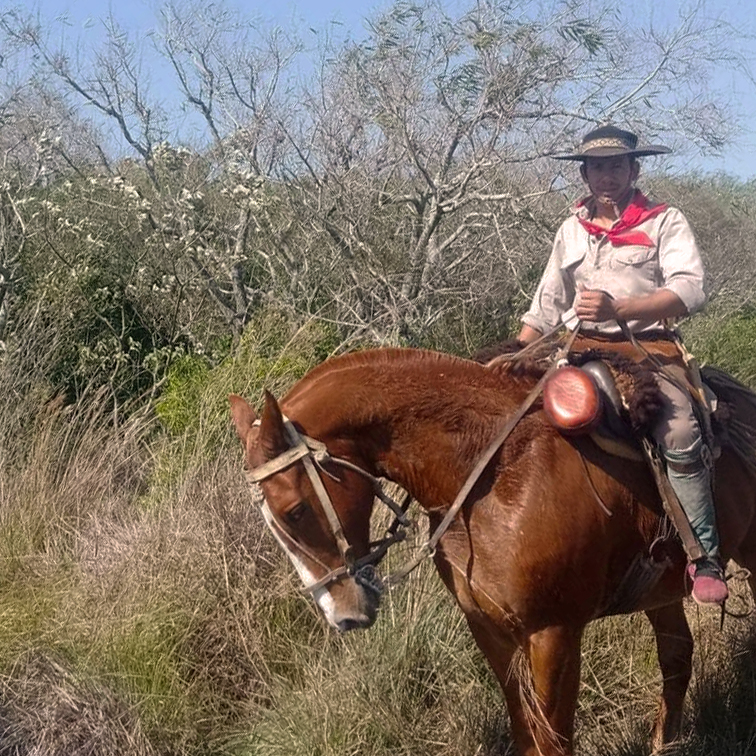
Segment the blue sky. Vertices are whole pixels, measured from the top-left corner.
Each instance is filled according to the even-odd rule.
[[[310,27],[321,30],[328,25],[338,37],[341,31],[358,38],[363,35],[365,18],[391,5],[390,0],[368,0],[364,3],[353,0],[285,0],[281,2],[244,2],[240,0],[226,0],[228,5],[238,7],[246,17],[257,18],[261,21],[283,25],[294,24],[306,32]],[[87,40],[98,33],[99,20],[111,13],[125,28],[145,34],[156,25],[157,9],[163,3],[152,0],[130,0],[123,4],[93,0],[36,0],[29,4],[39,10],[43,19],[49,21],[66,17],[70,39],[82,38],[85,48]],[[723,171],[743,179],[756,178],[756,83],[744,74],[722,72],[712,84],[731,99],[748,130],[719,157],[691,158],[686,168],[717,172]],[[740,42],[740,49],[751,62],[752,69],[756,74],[756,0],[698,0],[699,12],[728,21],[740,31],[750,35],[750,42]],[[676,0],[634,0],[634,16],[660,27],[673,22],[680,12],[692,4]],[[447,0],[446,7],[463,6],[461,0]]]

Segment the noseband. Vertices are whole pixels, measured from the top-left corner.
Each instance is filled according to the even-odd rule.
[[[324,443],[300,433],[289,419],[284,418],[284,427],[291,447],[280,455],[253,470],[245,472],[250,487],[261,482],[301,461],[320,502],[343,561],[343,565],[327,572],[325,576],[312,585],[304,587],[304,591],[311,594],[346,576],[353,577],[359,584],[378,595],[383,591],[383,583],[376,568],[384,557],[390,546],[405,539],[406,529],[410,524],[406,514],[410,501],[408,493],[401,506],[383,491],[380,480],[362,468],[345,459],[332,456]],[[352,547],[345,536],[341,522],[321,478],[321,472],[340,483],[338,478],[327,471],[324,466],[327,461],[354,471],[369,480],[373,487],[374,495],[388,507],[394,515],[394,519],[384,538],[370,543],[368,553],[360,558],[355,558]],[[267,521],[273,530],[285,541],[328,570],[324,563],[294,539],[273,516]]]

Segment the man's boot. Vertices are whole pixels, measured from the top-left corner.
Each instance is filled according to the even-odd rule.
[[[698,604],[722,604],[728,597],[729,593],[723,568],[719,556],[719,542],[709,468],[702,459],[703,442],[699,441],[690,448],[683,450],[666,450],[664,454],[667,464],[667,473],[671,485],[677,495],[694,531],[707,555],[688,565],[688,574],[692,581],[692,596]]]

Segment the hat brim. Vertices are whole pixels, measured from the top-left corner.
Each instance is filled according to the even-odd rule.
[[[579,161],[583,161],[589,158],[600,158],[621,156],[626,155],[636,157],[640,157],[664,154],[668,154],[672,152],[670,148],[659,145],[649,145],[630,150],[613,147],[607,147],[595,148],[582,153],[578,153],[566,155],[557,155],[551,156],[556,160]]]

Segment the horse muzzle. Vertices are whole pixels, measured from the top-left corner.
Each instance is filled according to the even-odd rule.
[[[369,628],[375,621],[379,610],[381,591],[375,589],[375,583],[366,585],[355,576],[332,586],[329,595],[330,600],[328,608],[319,602],[329,623],[341,634],[353,630]]]
[[[374,623],[377,616],[377,610],[373,610],[371,613],[367,613],[354,616],[346,617],[337,621],[334,628],[341,634],[354,630],[365,629],[369,628]]]

